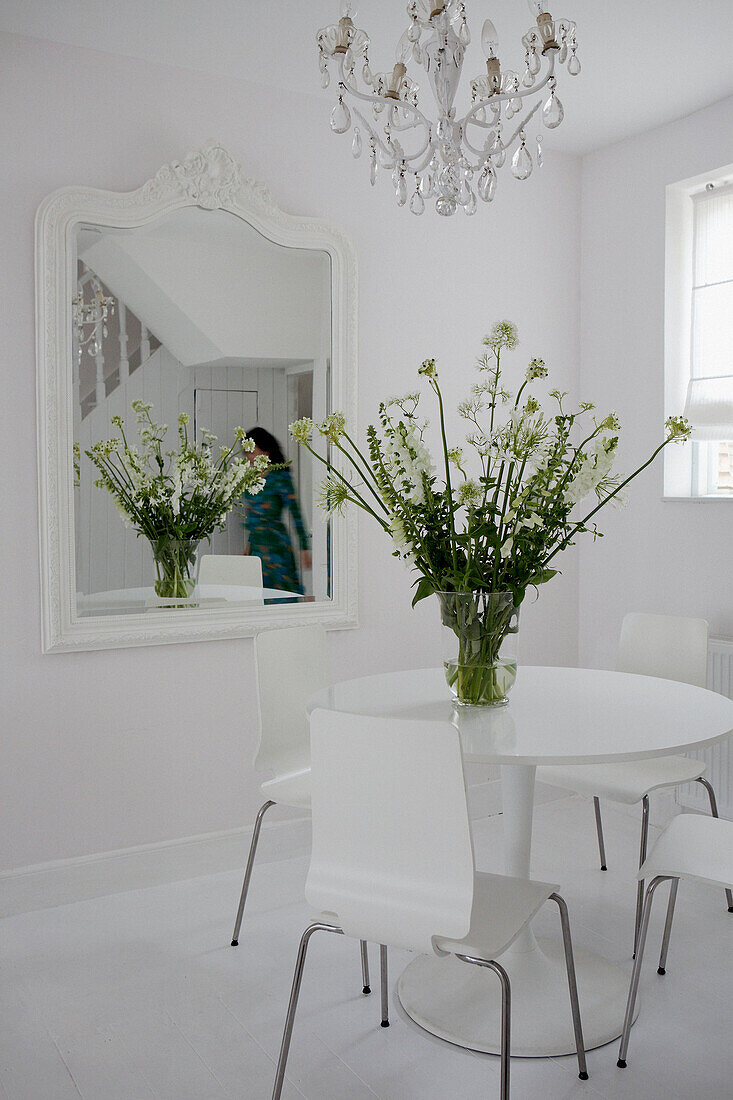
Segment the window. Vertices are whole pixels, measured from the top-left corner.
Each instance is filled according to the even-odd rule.
[[[665,457],[665,496],[733,497],[733,172],[727,170],[705,180],[686,181],[668,189],[665,354],[665,403],[668,414],[682,410],[693,426],[693,441],[683,455]]]

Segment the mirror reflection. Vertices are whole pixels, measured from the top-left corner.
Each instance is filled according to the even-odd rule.
[[[331,263],[328,252],[278,246],[233,213],[187,206],[132,230],[81,224],[75,234],[77,287],[73,303],[74,433],[79,455],[75,509],[77,610],[80,616],[181,608],[276,605],[285,601],[325,600],[331,597],[329,525],[313,498],[319,478],[310,455],[288,437],[288,424],[303,416],[321,420],[330,410],[331,308]],[[244,429],[250,439],[247,462],[265,454],[280,468],[267,471],[260,492],[239,494],[217,529],[195,547],[157,546],[122,515],[114,494],[97,485],[101,473],[85,453],[101,442],[120,437],[120,418],[128,444],[145,451],[146,437],[139,441],[134,406],[156,424],[169,426],[159,443],[166,478],[175,476],[181,422],[192,454],[209,454],[215,468],[222,448],[237,448],[237,429]],[[189,474],[193,479],[197,460],[192,458]]]

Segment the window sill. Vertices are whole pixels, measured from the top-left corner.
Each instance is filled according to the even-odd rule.
[[[717,494],[689,496],[669,496],[665,495],[661,498],[663,502],[706,503],[707,502],[733,502],[733,493],[729,494]]]

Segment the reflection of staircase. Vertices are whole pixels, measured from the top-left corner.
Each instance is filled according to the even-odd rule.
[[[91,356],[85,347],[78,363],[78,396],[81,418],[85,419],[92,410],[105,402],[107,398],[160,347],[161,343],[145,326],[137,316],[120,299],[115,299],[113,309],[107,323],[107,336],[101,330],[95,333],[97,352]],[[78,292],[83,298],[85,287],[99,288],[106,297],[115,297],[88,266],[82,265],[78,285]],[[132,354],[127,348],[131,338],[137,342]]]

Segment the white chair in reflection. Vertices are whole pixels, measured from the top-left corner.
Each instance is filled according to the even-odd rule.
[[[593,795],[601,869],[607,868],[599,797],[625,804],[642,804],[642,821],[639,865],[643,864],[647,854],[649,819],[649,795],[652,791],[696,781],[706,788],[713,817],[719,816],[713,786],[704,778],[705,762],[681,755],[620,763],[539,767],[535,776],[539,780],[580,794]],[[628,613],[623,620],[616,667],[617,671],[641,674],[705,687],[707,680],[708,625],[705,620],[652,614]],[[634,939],[634,954],[637,949],[644,893],[644,878],[638,881]],[[727,889],[726,898],[729,911],[733,912],[733,894]]]
[[[260,726],[260,738],[254,761],[254,768],[260,772],[271,772],[273,777],[260,784],[265,800],[256,816],[231,944],[237,946],[263,819],[268,809],[277,804],[309,811],[311,799],[310,743],[306,704],[311,695],[333,683],[326,630],[318,624],[266,631],[255,637],[255,648]],[[370,993],[367,947],[365,941],[361,945],[363,993]]]
[[[666,964],[679,882],[683,879],[716,887],[733,888],[733,822],[695,814],[683,814],[674,818],[661,835],[638,873],[639,880],[649,879],[644,901],[642,921],[635,963],[633,969],[617,1065],[621,1068],[626,1068],[629,1041],[654,892],[663,881],[671,881],[670,892],[657,974],[666,975]]]
[[[199,562],[198,583],[210,585],[235,586],[262,588],[263,584],[261,558],[247,555],[202,554]]]
[[[510,978],[497,960],[549,898],[559,906],[567,969],[570,1003],[581,1080],[587,1075],[567,907],[553,885],[475,871],[459,732],[448,722],[422,722],[344,714],[318,709],[311,716],[313,846],[305,899],[319,913],[302,933],[273,1091],[273,1100],[280,1098],[309,939],[320,930],[379,943],[382,996],[382,1026],[388,1026],[387,945],[427,954],[452,954],[465,963],[491,969],[502,986],[501,1099],[509,1097],[510,1051]]]

